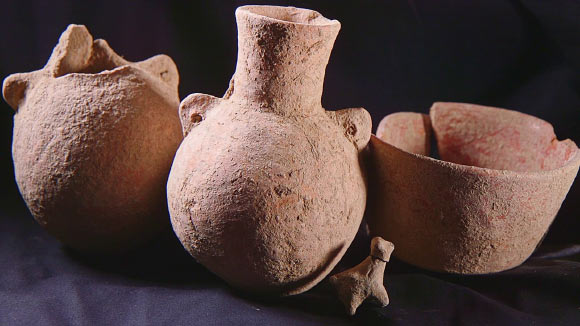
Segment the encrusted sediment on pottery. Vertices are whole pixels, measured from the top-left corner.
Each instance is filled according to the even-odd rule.
[[[178,112],[179,98],[177,93],[178,73],[175,64],[168,56],[159,55],[138,63],[128,62],[112,51],[105,40],[94,40],[83,25],[70,25],[62,35],[44,69],[28,73],[13,74],[4,80],[3,96],[16,112],[14,119],[13,156],[16,179],[21,193],[35,219],[62,242],[81,251],[99,253],[114,253],[129,250],[148,240],[168,225],[165,198],[165,185],[174,154],[182,138]]]
[[[340,259],[352,241],[360,224],[366,203],[366,186],[358,158],[370,137],[371,127],[370,115],[362,108],[326,112],[321,105],[324,74],[333,44],[340,27],[339,21],[326,19],[316,12],[304,9],[267,6],[244,6],[236,10],[239,37],[238,62],[230,87],[223,98],[194,93],[181,102],[180,113],[186,136],[175,157],[168,183],[168,201],[173,228],[186,249],[202,264],[234,286],[253,292],[289,295],[306,291],[325,277]]]
[[[395,255],[402,260],[427,269],[456,273],[475,274],[502,271],[519,265],[529,257],[543,237],[558,211],[577,173],[580,162],[580,151],[571,140],[557,141],[552,128],[547,122],[518,112],[475,105],[456,103],[434,103],[428,116],[416,113],[397,113],[384,118],[375,136],[371,138],[371,172],[374,181],[369,186],[369,227],[373,235],[380,235],[397,245]],[[428,140],[434,130],[442,161],[428,157]]]

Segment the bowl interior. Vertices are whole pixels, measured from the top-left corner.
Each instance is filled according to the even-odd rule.
[[[392,114],[384,118],[377,131],[377,137],[398,148],[408,152],[437,158],[437,152],[440,159],[454,163],[498,170],[524,171],[528,172],[553,170],[562,167],[572,159],[578,150],[576,144],[570,140],[558,141],[550,124],[538,118],[515,111],[470,104],[456,103],[434,103],[428,115],[406,112]],[[432,147],[430,138],[433,133],[435,140]]]

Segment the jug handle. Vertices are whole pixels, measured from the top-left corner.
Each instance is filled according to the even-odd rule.
[[[183,131],[184,137],[186,137],[192,129],[201,123],[206,117],[206,113],[219,103],[222,99],[210,95],[198,93],[194,93],[186,97],[181,103],[179,107],[179,113]]]
[[[179,76],[176,64],[174,62],[169,56],[162,54],[161,55],[157,55],[146,60],[134,63],[134,65],[145,70],[149,72],[167,84],[173,89],[177,89],[179,82]]]
[[[11,75],[4,79],[3,84],[2,90],[2,94],[7,103],[17,112],[18,108],[25,96],[28,88],[31,83],[32,73],[16,73]]]
[[[370,140],[372,125],[371,115],[363,108],[349,108],[335,111],[326,111],[327,115],[333,119],[336,123],[344,129],[345,135],[356,147],[360,151],[364,149]]]

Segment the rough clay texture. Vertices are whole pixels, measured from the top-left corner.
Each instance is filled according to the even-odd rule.
[[[429,156],[430,152],[431,130],[431,124],[429,116],[420,113],[402,112],[398,112],[389,115],[382,119],[378,126],[376,134],[378,138],[396,147],[403,148],[408,152],[422,155]]]
[[[332,276],[329,280],[335,289],[348,314],[352,316],[356,313],[357,308],[368,298],[383,307],[389,305],[389,298],[383,283],[384,273],[386,265],[394,249],[394,244],[379,237],[374,237],[371,242],[371,253],[365,260],[358,265],[352,268]]]
[[[370,173],[375,181],[370,185],[369,211],[369,227],[372,234],[381,236],[397,245],[396,256],[404,261],[428,269],[455,273],[476,274],[502,271],[519,265],[530,256],[543,237],[559,209],[577,173],[580,162],[580,152],[572,140],[557,141],[550,124],[535,117],[512,111],[476,105],[455,103],[435,103],[430,110],[430,119],[442,159],[449,161],[438,160],[425,156],[423,151],[417,151],[417,143],[424,144],[415,137],[401,138],[401,127],[406,118],[408,126],[430,126],[423,123],[426,116],[414,113],[399,113],[395,118],[388,116],[382,121],[377,136],[370,139],[371,156]],[[421,127],[416,132],[427,135],[432,131]]]
[[[16,178],[21,193],[35,219],[57,238],[69,246],[89,253],[118,253],[135,248],[169,225],[165,198],[165,185],[174,154],[182,138],[181,127],[178,114],[179,97],[177,93],[178,73],[175,65],[169,57],[161,55],[136,63],[126,61],[112,51],[104,40],[93,40],[86,28],[80,25],[70,25],[62,35],[47,64],[42,70],[11,75],[4,80],[3,96],[16,111],[14,118],[13,156]]]
[[[340,259],[355,236],[366,205],[366,187],[359,159],[371,135],[371,116],[362,108],[329,112],[322,108],[321,99],[325,69],[335,39],[340,28],[339,22],[327,19],[312,10],[267,6],[243,6],[236,10],[239,39],[237,68],[226,95],[222,98],[193,93],[181,102],[180,111],[184,132],[187,136],[177,152],[168,181],[168,201],[173,228],[186,249],[202,264],[232,285],[250,292],[289,295],[306,291],[325,277]]]

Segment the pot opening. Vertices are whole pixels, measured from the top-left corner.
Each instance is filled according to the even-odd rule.
[[[244,6],[237,9],[241,11],[279,21],[290,23],[305,25],[323,26],[328,25],[338,24],[338,21],[326,18],[316,11],[301,8],[272,6]]]
[[[109,46],[106,41],[99,39],[93,42],[92,50],[91,55],[85,67],[77,73],[98,74],[102,72],[110,71],[129,63],[123,59],[115,53],[113,51]]]
[[[114,52],[105,41],[101,39],[93,40],[92,36],[84,25],[79,25],[71,24],[67,28],[60,36],[59,41],[44,68],[48,70],[53,77],[60,77],[69,74],[81,73],[88,74],[97,74],[106,71],[110,71],[129,63]]]
[[[392,114],[384,118],[377,131],[378,138],[402,150],[415,154],[423,155],[453,163],[497,170],[507,170],[521,172],[533,172],[553,170],[564,166],[577,155],[578,149],[575,143],[570,140],[558,141],[550,124],[538,118],[514,111],[477,105],[457,103],[435,103],[431,108],[429,115],[406,112]]]

